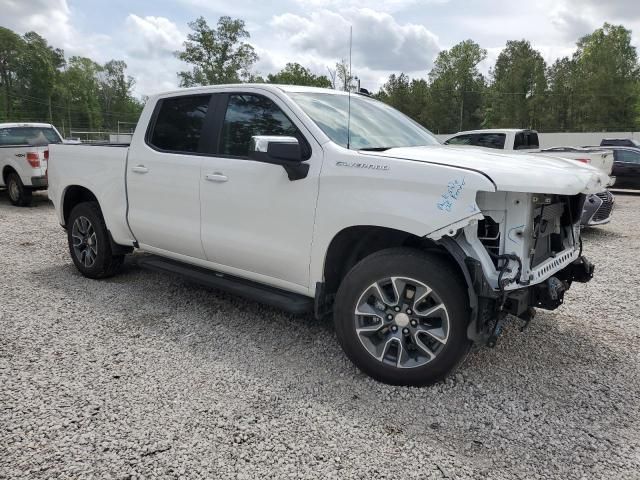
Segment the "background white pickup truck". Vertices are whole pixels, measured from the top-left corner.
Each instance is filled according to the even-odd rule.
[[[469,131],[459,132],[445,140],[444,145],[479,147],[510,151],[529,154],[544,155],[583,163],[592,166],[610,177],[614,164],[614,155],[612,151],[605,148],[591,147],[557,147],[545,149],[540,149],[537,131],[526,129],[484,129]],[[589,195],[581,215],[581,225],[586,226],[594,226],[608,223],[611,219],[615,201],[614,197],[604,186],[611,186],[616,180],[612,178],[607,185],[603,186],[602,191]]]
[[[363,371],[383,382],[422,386],[442,378],[460,362],[473,342],[494,344],[508,313],[530,321],[534,307],[556,309],[573,281],[590,281],[594,267],[582,256],[579,217],[586,194],[599,191],[609,178],[596,170],[541,157],[518,155],[518,165],[509,156],[473,149],[444,148],[428,131],[389,106],[364,96],[316,88],[242,84],[180,90],[152,96],[144,108],[130,146],[51,145],[49,169],[50,194],[60,222],[67,230],[70,256],[81,273],[90,278],[104,278],[116,272],[126,254],[136,249],[152,254],[135,256],[140,265],[184,275],[195,281],[231,291],[294,312],[314,311],[318,317],[332,312],[339,341],[349,358]]]
[[[0,128],[0,187],[7,188],[10,201],[17,206],[28,206],[31,202],[33,191],[47,188],[46,174],[48,157],[48,144],[62,143],[62,137],[53,125],[44,123],[1,123]]]

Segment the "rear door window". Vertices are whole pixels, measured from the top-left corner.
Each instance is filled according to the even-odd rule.
[[[640,153],[629,150],[620,150],[615,152],[616,156],[615,160],[620,162],[627,163],[640,164]]]
[[[465,135],[461,135],[453,137],[444,142],[447,145],[472,145],[472,135],[468,134],[463,134]]]
[[[212,95],[191,95],[162,99],[158,109],[153,129],[148,138],[151,145],[163,151],[179,153],[194,153],[202,151],[201,144],[203,128]]]

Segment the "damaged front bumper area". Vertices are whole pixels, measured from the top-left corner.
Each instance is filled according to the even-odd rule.
[[[468,337],[476,343],[493,345],[510,315],[521,318],[526,326],[535,314],[535,308],[553,310],[563,303],[565,293],[573,282],[586,282],[592,279],[594,267],[582,254],[582,245],[580,237],[580,217],[585,195],[568,196],[513,193],[480,194],[477,199],[484,218],[463,228],[451,241],[439,240],[451,253],[454,241],[460,251],[466,272],[471,302],[472,316],[468,329]]]
[[[517,289],[501,292],[492,288],[484,275],[480,262],[468,256],[465,261],[472,283],[472,287],[477,299],[474,315],[468,329],[468,337],[476,343],[494,346],[503,328],[507,315],[512,315],[524,321],[523,330],[533,318],[535,314],[535,308],[553,310],[559,307],[564,301],[564,295],[574,282],[583,283],[589,282],[593,278],[594,266],[584,255],[580,257],[541,283]]]

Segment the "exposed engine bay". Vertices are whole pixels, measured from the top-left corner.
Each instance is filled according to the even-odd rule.
[[[455,240],[465,252],[467,266],[472,275],[478,297],[478,314],[475,326],[470,326],[469,336],[495,343],[505,317],[509,314],[519,317],[528,323],[536,312],[532,308],[556,309],[563,301],[564,294],[573,281],[585,282],[590,280],[593,274],[593,266],[582,255],[582,243],[580,237],[580,216],[585,198],[583,194],[573,196],[503,192],[490,193],[479,192],[477,202],[484,218],[465,227]]]

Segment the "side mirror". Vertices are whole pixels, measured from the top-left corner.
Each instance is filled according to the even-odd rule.
[[[284,168],[288,175],[289,181],[298,180],[306,177],[309,170],[309,165],[303,162],[301,147],[297,138],[289,136],[260,136],[252,136],[249,151],[249,157],[254,160],[266,163],[280,165]]]

